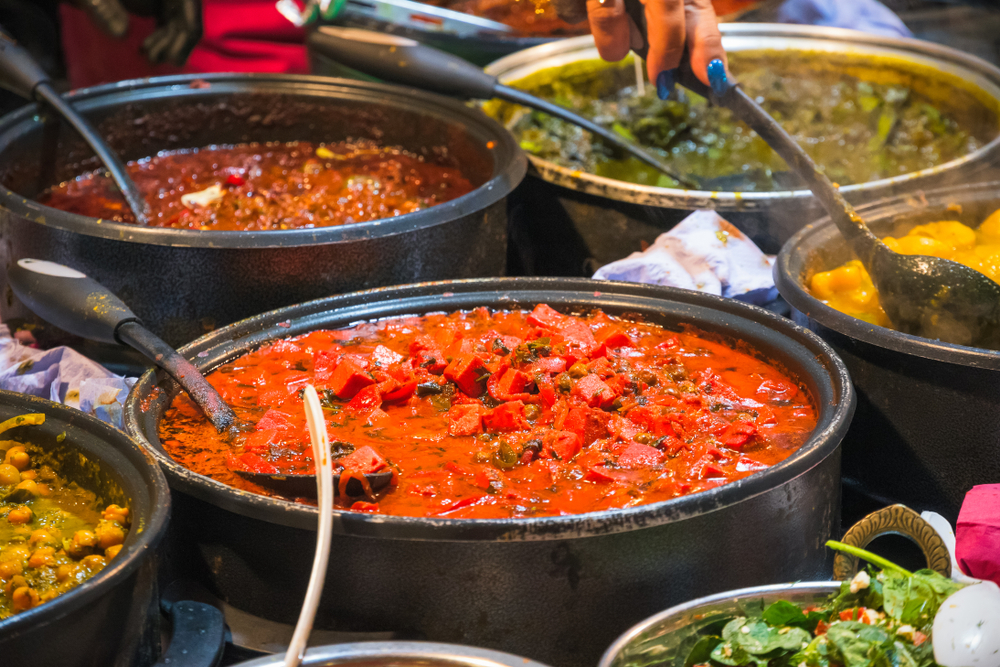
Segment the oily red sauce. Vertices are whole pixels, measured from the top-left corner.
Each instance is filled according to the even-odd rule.
[[[167,152],[127,164],[127,169],[150,206],[150,226],[200,230],[266,230],[323,227],[398,216],[454,199],[471,191],[473,186],[458,169],[433,164],[398,147],[382,147],[370,141],[356,141],[324,145],[303,142],[236,145]],[[112,181],[101,172],[94,172],[52,188],[38,199],[43,205],[114,222],[134,222],[134,217]],[[208,190],[209,194],[203,202],[184,202],[183,196]]]
[[[337,330],[325,330],[279,341],[226,364],[209,375],[209,380],[242,417],[257,424],[234,448],[223,440],[184,394],[175,399],[161,423],[160,434],[169,455],[190,469],[235,487],[273,495],[233,472],[234,468],[270,473],[314,471],[300,391],[311,382],[322,396],[336,471],[394,470],[393,484],[376,498],[356,501],[337,499],[342,508],[396,515],[465,518],[496,518],[573,514],[657,502],[722,485],[782,461],[802,445],[816,425],[816,411],[806,391],[774,365],[695,331],[676,333],[652,324],[615,318],[599,312],[570,317],[541,304],[531,312],[475,311],[392,319]]]

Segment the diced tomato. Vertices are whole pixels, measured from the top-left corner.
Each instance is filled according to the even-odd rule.
[[[454,382],[465,394],[475,397],[479,396],[483,393],[485,382],[481,379],[485,367],[481,359],[472,354],[464,354],[454,359],[444,370],[445,377]]]
[[[269,451],[271,444],[278,442],[280,439],[278,430],[272,429],[264,429],[245,434],[242,438],[241,446],[246,451],[257,453],[266,453]]]
[[[657,449],[649,446],[638,443],[631,443],[627,447],[619,456],[618,463],[622,468],[631,469],[638,469],[652,467],[658,465],[664,461],[664,453]]]
[[[252,453],[243,453],[236,455],[231,453],[226,456],[227,467],[231,470],[240,470],[253,473],[268,474],[277,474],[281,472],[276,466],[257,455]]]
[[[490,395],[498,401],[529,400],[529,395],[523,392],[530,379],[524,372],[510,368],[506,368],[502,375],[495,373],[489,378],[488,387]]]
[[[523,413],[524,403],[518,400],[504,403],[486,412],[483,416],[482,420],[485,429],[489,432],[523,430],[530,427]]]
[[[479,433],[482,429],[482,418],[483,407],[478,403],[452,405],[447,414],[449,422],[448,429],[450,436],[467,436]]]
[[[330,388],[339,399],[347,400],[352,398],[363,388],[376,382],[371,376],[356,360],[345,355],[337,366],[330,378]]]
[[[850,609],[842,610],[839,614],[840,620],[859,620],[864,617],[865,607],[857,607]]]
[[[415,368],[423,368],[429,373],[436,375],[440,375],[447,366],[446,359],[439,345],[426,335],[418,335],[410,344],[409,351]]]
[[[592,374],[588,374],[580,378],[574,385],[572,389],[572,395],[581,399],[588,405],[593,408],[602,407],[609,407],[616,397],[607,384],[596,375]]]
[[[318,382],[323,382],[329,379],[332,375],[341,356],[339,352],[333,352],[326,350],[320,350],[313,354],[313,371],[314,379]]]
[[[567,368],[565,359],[558,356],[551,356],[549,357],[542,357],[525,368],[525,371],[530,374],[538,372],[555,375],[564,372]]]
[[[565,321],[566,317],[545,304],[538,304],[527,317],[527,322],[532,325],[549,329],[555,330]]]
[[[726,430],[720,438],[721,443],[736,450],[743,447],[752,436],[756,433],[757,429],[754,424],[747,422],[733,422]]]
[[[349,455],[337,459],[336,462],[343,466],[345,470],[347,470],[364,474],[376,472],[387,466],[386,462],[371,446],[362,446]]]
[[[556,400],[555,387],[554,382],[551,378],[544,376],[540,376],[535,380],[539,391],[539,395],[546,405],[551,406],[555,404]]]
[[[719,477],[727,477],[726,471],[717,465],[714,458],[710,455],[703,455],[691,468],[693,475],[701,479],[705,479]]]
[[[418,383],[415,377],[401,383],[397,382],[397,387],[387,392],[383,390],[382,401],[390,403],[397,403],[407,400],[414,392]]]
[[[359,391],[346,406],[346,410],[360,414],[366,414],[375,409],[380,407],[382,400],[378,385],[371,384],[365,387]]]
[[[243,178],[237,174],[230,174],[226,179],[226,184],[233,186],[242,186],[245,182],[244,178]]]
[[[384,411],[379,408],[375,408],[367,414],[366,425],[373,426],[383,426],[390,422],[391,420],[390,416]]]
[[[647,405],[645,406],[638,406],[628,411],[627,416],[629,420],[643,427],[649,432],[657,437],[670,436],[676,436],[676,432],[668,414],[661,414],[662,407],[654,405]]]
[[[403,360],[403,356],[395,352],[383,345],[377,345],[371,354],[371,358],[374,364],[381,367],[386,368]]]
[[[255,425],[255,429],[259,431],[264,430],[288,430],[294,428],[294,425],[287,414],[274,410],[268,410]]]
[[[609,474],[610,471],[603,465],[595,465],[588,468],[584,478],[588,481],[600,483],[607,483],[615,481],[615,478]]]
[[[818,636],[826,634],[827,630],[829,626],[825,621],[821,620],[817,624],[814,634]]]
[[[581,451],[582,445],[580,438],[577,434],[569,431],[548,431],[543,438],[543,446],[548,455],[560,461],[569,461]]]
[[[629,346],[633,345],[631,338],[622,330],[617,327],[608,327],[601,331],[597,338],[599,343],[610,349]]]
[[[586,323],[577,319],[567,320],[559,329],[559,332],[562,336],[569,347],[573,349],[579,350],[584,357],[588,356],[598,347],[592,331]]]
[[[928,639],[928,635],[916,630],[912,633],[912,641],[915,646],[919,646],[923,643]]]
[[[588,446],[596,440],[609,436],[608,426],[610,422],[611,415],[600,410],[588,408],[571,408],[568,413],[563,423],[562,428],[577,435],[584,446]]]

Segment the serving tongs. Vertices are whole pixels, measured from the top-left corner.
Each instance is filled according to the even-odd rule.
[[[465,60],[407,38],[359,29],[323,26],[308,36],[309,46],[317,52],[342,64],[386,81],[415,87],[419,89],[468,100],[498,98],[538,110],[582,128],[649,165],[688,188],[697,189],[698,185],[689,179],[678,174],[656,157],[620,136],[564,107],[554,104],[523,91],[501,84],[498,79]]]
[[[677,80],[683,86],[732,111],[735,116],[756,132],[778,154],[812,191],[867,270],[879,294],[879,300],[889,320],[898,331],[957,344],[996,348],[1000,347],[1000,285],[978,271],[954,261],[928,256],[899,254],[891,250],[874,235],[862,219],[810,157],[776,120],[749,96],[728,74],[721,60],[712,61],[708,67],[709,87],[702,83],[691,69],[689,58],[686,54],[679,68]],[[645,60],[648,50],[644,7],[639,0],[625,0],[626,10],[642,36],[644,45],[635,52]]]
[[[50,78],[25,50],[0,29],[0,87],[12,92],[29,101],[43,103],[52,109],[79,133],[105,167],[126,201],[138,224],[148,224],[148,205],[138,188],[127,172],[125,166],[97,132],[51,85]]]
[[[15,295],[30,309],[45,320],[70,333],[93,341],[126,345],[136,350],[169,374],[201,409],[219,433],[227,434],[232,442],[242,433],[254,430],[254,425],[240,418],[196,367],[164,341],[144,327],[138,317],[116,296],[96,281],[76,270],[57,263],[32,259],[21,259],[8,269],[8,281]],[[232,471],[246,479],[290,497],[309,496],[316,490],[315,474],[272,474],[231,467]],[[343,485],[340,474],[334,475],[336,488],[349,497],[379,491],[390,483],[393,474],[389,471],[373,473],[344,473]]]

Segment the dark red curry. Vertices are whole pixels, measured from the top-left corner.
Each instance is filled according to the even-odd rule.
[[[323,401],[336,469],[359,473],[393,470],[393,483],[375,499],[337,502],[354,510],[397,515],[463,518],[496,518],[574,514],[656,502],[726,484],[784,460],[804,443],[818,421],[808,393],[772,364],[693,331],[676,333],[655,325],[612,317],[600,312],[570,317],[541,304],[531,312],[475,311],[385,320],[344,329],[318,331],[274,343],[215,370],[208,378],[240,415],[257,425],[231,450],[186,396],[177,396],[161,423],[161,437],[172,458],[193,470],[235,487],[271,495],[232,471],[237,468],[269,473],[314,471],[300,391],[308,382],[317,387]]]
[[[150,206],[150,226],[199,230],[272,230],[331,226],[403,215],[457,198],[473,190],[473,185],[455,168],[433,164],[398,147],[382,147],[368,140],[322,145],[305,142],[237,145],[160,153],[154,157],[128,163],[127,169]],[[114,222],[134,222],[134,217],[112,181],[101,172],[86,174],[49,190],[38,199],[43,205]]]

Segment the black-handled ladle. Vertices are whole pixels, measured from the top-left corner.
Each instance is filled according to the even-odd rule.
[[[128,174],[124,165],[96,131],[51,85],[49,77],[27,52],[6,34],[0,31],[0,86],[29,101],[41,102],[49,106],[73,127],[91,148],[107,170],[124,197],[138,224],[148,224],[148,205],[135,183]]]
[[[307,41],[311,49],[342,64],[383,80],[462,99],[502,99],[538,110],[587,130],[663,173],[687,188],[698,189],[698,184],[678,174],[653,155],[603,127],[567,109],[520,90],[501,84],[498,79],[463,59],[406,38],[359,29],[324,26],[311,33]]]
[[[94,341],[127,345],[138,351],[173,377],[205,414],[217,431],[235,438],[242,432],[254,430],[254,425],[239,418],[197,368],[164,341],[144,327],[137,316],[115,295],[97,282],[76,270],[57,263],[32,259],[21,259],[9,267],[7,275],[12,291],[26,306],[43,319],[72,334]],[[233,468],[234,472],[249,480],[288,496],[313,496],[316,492],[315,476],[311,474],[272,474]],[[392,477],[392,471],[364,474],[372,493],[388,485]],[[347,495],[362,495],[365,486],[353,474],[344,488]],[[340,488],[340,475],[334,475],[335,488]]]
[[[928,256],[899,254],[891,250],[874,235],[862,219],[810,157],[782,126],[729,77],[721,61],[714,61],[708,67],[708,77],[712,85],[707,87],[693,74],[687,54],[679,67],[677,79],[680,84],[718,105],[729,109],[760,136],[805,181],[865,267],[878,291],[881,305],[891,323],[898,331],[946,342],[1000,349],[1000,285],[978,271],[954,261]],[[646,40],[644,7],[639,0],[625,0],[626,10]],[[637,52],[645,59],[647,46]]]

